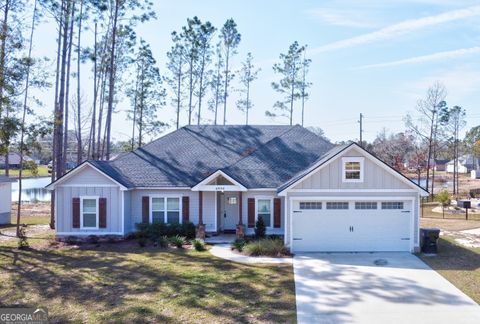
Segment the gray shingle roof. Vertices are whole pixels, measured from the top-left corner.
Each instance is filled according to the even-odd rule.
[[[248,188],[277,188],[316,161],[334,146],[301,126],[223,126],[203,125],[205,126],[187,126],[162,137],[138,149],[110,161],[89,161],[96,167],[126,187],[192,187],[217,170],[222,170]]]

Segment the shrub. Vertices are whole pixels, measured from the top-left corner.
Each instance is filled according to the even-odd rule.
[[[67,236],[65,239],[65,243],[68,245],[73,245],[78,244],[80,243],[77,237],[75,236]]]
[[[264,222],[262,218],[258,218],[258,219],[255,225],[255,234],[256,238],[264,238],[266,233],[266,227]]]
[[[94,235],[89,235],[87,238],[87,242],[92,244],[96,244],[100,241],[99,240],[98,236]]]
[[[243,239],[236,239],[233,243],[232,241],[231,248],[233,250],[239,250],[237,251],[242,252],[246,243],[247,242]]]
[[[29,247],[29,245],[26,234],[25,229],[25,225],[23,225],[19,227],[18,238],[19,238],[18,243],[18,248],[21,249],[25,249]]]
[[[138,242],[139,246],[141,247],[145,247],[147,243],[147,238],[145,237],[139,237]]]
[[[162,236],[167,236],[169,237],[178,235],[186,237],[188,239],[194,239],[195,235],[196,229],[194,224],[190,222],[179,224],[170,224],[160,223],[146,224],[142,223],[136,224],[137,232],[137,237],[145,237],[150,239],[155,242],[159,238]]]
[[[192,242],[192,244],[196,251],[205,251],[206,249],[205,242],[203,240],[199,239],[193,239]]]
[[[170,239],[168,239],[170,243],[178,248],[183,248],[183,244],[184,246],[186,244],[186,240],[185,237],[178,235],[174,236],[168,238]]]
[[[164,235],[164,236],[159,237],[156,242],[157,242],[158,246],[162,248],[167,248],[169,243],[169,241],[167,237],[167,236]]]
[[[287,255],[288,251],[285,247],[283,241],[278,239],[261,239],[256,241],[250,242],[245,245],[243,250],[247,255],[254,256],[276,256]]]

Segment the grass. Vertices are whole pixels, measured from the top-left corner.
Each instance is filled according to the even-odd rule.
[[[435,207],[440,206],[440,204],[436,202],[429,202],[431,203],[426,203],[420,208],[420,212],[422,216],[422,218],[428,218],[443,219],[443,214],[441,213],[434,212],[431,210]],[[445,219],[464,220],[466,219],[465,212],[462,212],[457,214],[453,214],[446,212],[445,213]],[[475,214],[469,213],[469,220],[473,220],[480,221],[480,214]]]
[[[87,248],[38,249],[20,250],[0,245],[0,308],[10,305],[39,306],[47,307],[52,322],[181,322],[198,323],[211,322],[218,323],[255,322],[296,322],[293,271],[291,265],[259,266],[239,264],[213,257],[210,253],[184,249],[140,248],[134,241],[115,244],[102,244],[98,247],[91,245]]]
[[[45,177],[50,176],[50,173],[48,173],[48,169],[46,165],[42,165],[38,166],[38,173],[37,177]],[[22,175],[23,178],[30,178],[34,177],[32,174],[31,170],[23,170]],[[9,176],[12,177],[18,177],[19,175],[19,170],[17,169],[10,169],[9,172]],[[4,175],[5,174],[5,170],[4,169],[0,169],[0,175]]]
[[[454,285],[465,293],[478,303],[480,303],[480,248],[466,248],[455,243],[453,238],[444,236],[439,239],[439,253],[435,256],[425,256],[421,254],[419,256],[422,260],[448,280]]]

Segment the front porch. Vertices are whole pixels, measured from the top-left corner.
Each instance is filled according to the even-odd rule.
[[[215,244],[222,243],[230,243],[236,238],[240,238],[244,237],[245,231],[245,227],[243,223],[243,192],[248,191],[245,187],[221,171],[217,171],[205,179],[192,189],[192,191],[198,191],[199,199],[197,237],[203,239],[207,242]],[[214,224],[209,225],[208,233],[204,221],[205,203],[209,204],[213,204],[212,208],[208,208],[206,212],[214,214]]]

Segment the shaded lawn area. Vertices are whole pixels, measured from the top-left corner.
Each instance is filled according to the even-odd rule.
[[[213,257],[208,251],[202,252],[175,249],[141,248],[133,241],[121,243],[103,243],[97,247],[90,247],[34,250],[17,250],[11,247],[0,246],[0,307],[15,305],[42,306],[47,307],[52,322],[74,321],[81,322],[178,322],[208,323],[261,322],[296,322],[293,270],[291,265],[257,266],[239,264]]]
[[[445,231],[460,231],[477,228],[480,228],[480,220],[475,220],[455,219],[449,219],[427,218],[420,218],[420,226],[423,228],[429,228],[431,227],[438,228]]]
[[[480,248],[467,248],[455,243],[453,238],[444,236],[439,239],[438,243],[439,253],[435,256],[427,256],[420,254],[419,256],[422,260],[478,303],[480,303]]]

